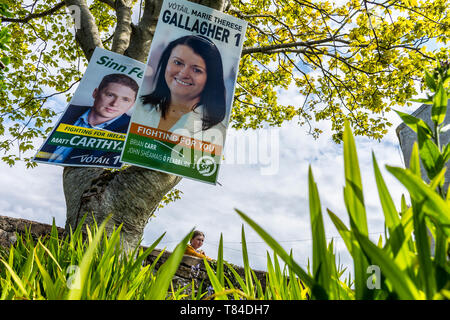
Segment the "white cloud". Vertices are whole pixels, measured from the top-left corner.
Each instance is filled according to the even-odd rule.
[[[205,251],[210,257],[216,258],[220,235],[223,234],[225,260],[242,266],[241,245],[241,227],[244,222],[233,209],[237,208],[247,214],[283,245],[288,252],[292,248],[295,260],[305,268],[308,260],[312,258],[312,248],[308,200],[308,167],[310,163],[318,186],[328,241],[335,236],[335,246],[342,263],[352,269],[352,262],[343,243],[328,216],[326,209],[330,209],[348,225],[348,220],[343,198],[344,174],[342,146],[331,142],[328,124],[319,124],[326,133],[316,140],[306,134],[305,128],[299,128],[294,121],[283,125],[279,132],[279,171],[272,175],[261,175],[262,164],[223,164],[218,180],[223,186],[213,186],[184,178],[177,187],[184,193],[181,199],[156,212],[156,217],[151,219],[145,230],[143,244],[148,246],[164,232],[167,232],[160,246],[171,250],[194,226],[206,233]],[[55,217],[57,226],[65,227],[65,205],[62,187],[62,168],[43,164],[34,169],[27,169],[19,162],[14,168],[0,163],[2,182],[0,189],[0,214],[48,223]],[[383,175],[398,208],[403,187],[383,168],[385,164],[402,166],[401,154],[398,149],[394,127],[381,143],[360,137],[356,138],[363,183],[369,230],[372,239],[376,241],[383,230],[384,219],[379,202],[370,153],[374,150]],[[248,225],[244,224],[251,267],[260,270],[266,269],[266,246],[261,239]]]

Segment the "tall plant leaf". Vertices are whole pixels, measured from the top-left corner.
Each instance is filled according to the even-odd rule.
[[[309,182],[309,198],[310,216],[313,245],[313,275],[315,279],[318,279],[318,283],[328,292],[330,288],[330,266],[328,265],[327,252],[327,247],[320,200],[316,183],[315,183],[311,167],[309,166],[308,180]]]
[[[406,125],[412,129],[413,131],[417,133],[417,129],[418,127],[422,127],[423,128],[425,133],[430,137],[432,136],[433,132],[429,125],[423,120],[397,110],[394,110],[400,117]]]
[[[436,219],[442,227],[447,236],[450,236],[450,204],[443,199],[433,190],[421,180],[422,179],[408,169],[405,169],[396,167],[386,166],[387,170],[395,176],[409,191],[413,199],[418,203],[422,203],[426,214]]]
[[[218,300],[228,300],[228,299],[226,294],[219,294],[225,291],[225,289],[216,275],[210,266],[207,260],[204,257],[204,264],[210,281],[216,294],[215,298]]]
[[[177,246],[165,263],[161,266],[156,275],[156,279],[155,283],[151,287],[149,292],[144,299],[153,300],[164,300],[166,296],[173,277],[175,274],[183,257],[188,242],[191,238],[194,230],[192,228],[191,232],[186,235]]]
[[[430,139],[429,139],[424,131],[422,127],[418,127],[417,136],[418,136],[419,148],[420,157],[427,173],[429,179],[431,180],[441,171],[444,166],[444,160],[437,145]]]
[[[344,189],[344,198],[350,220],[350,228],[352,232],[357,232],[368,236],[368,230],[365,206],[364,203],[363,191],[358,160],[354,138],[348,122],[346,121],[343,139],[344,143],[344,163],[346,183]],[[359,248],[356,245],[352,250],[353,254],[355,278],[355,292],[357,299],[368,299],[371,294],[366,285],[366,272],[368,265],[367,259]]]
[[[344,195],[346,202],[348,212],[350,217],[351,227],[352,229],[356,229],[361,233],[367,235],[368,231],[362,184],[358,160],[354,138],[348,122],[346,121],[343,139],[344,143],[344,163],[346,184],[344,190]]]
[[[88,276],[94,256],[96,250],[99,245],[101,238],[107,222],[110,218],[110,216],[103,221],[93,239],[87,249],[83,257],[79,266],[79,271],[75,275],[75,283],[80,283],[80,288],[76,287],[71,288],[67,296],[68,300],[79,300],[82,296],[83,290],[88,280],[89,282]],[[86,227],[88,231],[90,227]]]
[[[244,225],[242,225],[241,234],[242,251],[244,268],[246,285],[247,289],[246,294],[251,295],[252,295],[254,291],[254,287],[252,277],[251,275],[249,262],[247,249],[245,233],[244,229]]]
[[[409,300],[422,298],[419,292],[410,278],[396,266],[392,259],[385,254],[382,249],[379,248],[374,244],[364,235],[355,232],[354,235],[364,252],[370,257],[372,262],[379,266],[380,270],[389,281],[398,295],[400,299]]]
[[[217,266],[216,274],[222,287],[224,287],[224,273],[223,254],[223,237],[222,232],[220,238],[218,253]]]
[[[281,246],[278,242],[277,242],[264,230],[255,222],[250,218],[242,212],[237,209],[235,209],[242,219],[248,223],[259,235],[274,251],[297,275],[311,290],[313,296],[317,299],[328,299],[328,296],[326,292],[321,286],[317,284],[315,280],[308,275],[287,253]]]
[[[434,123],[438,125],[440,125],[444,120],[446,115],[447,107],[447,93],[442,83],[439,83],[438,88],[437,86],[437,91],[433,99],[433,104],[431,112],[431,118]]]
[[[385,182],[381,173],[374,153],[372,152],[373,165],[378,192],[383,211],[385,217],[385,221],[387,228],[388,226],[390,236],[389,240],[389,244],[391,247],[395,258],[398,251],[401,247],[405,237],[403,231],[400,218],[396,209],[393,201],[388,190]]]

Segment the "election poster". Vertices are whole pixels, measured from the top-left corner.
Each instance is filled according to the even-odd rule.
[[[146,70],[131,119],[129,129],[121,157],[122,162],[177,175],[212,184],[216,184],[225,142],[227,128],[229,121],[238,69],[247,23],[234,17],[204,6],[185,1],[164,0],[148,57]]]
[[[130,120],[130,116],[145,72],[145,64],[125,56],[100,48],[96,48],[84,75],[70,102],[53,130],[35,156],[33,161],[55,165],[112,168],[121,168],[120,157],[124,144]]]

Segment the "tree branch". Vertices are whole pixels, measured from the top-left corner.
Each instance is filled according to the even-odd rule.
[[[266,46],[252,47],[244,48],[242,51],[242,56],[253,53],[267,53],[267,52],[271,53],[276,50],[281,49],[291,48],[304,47],[311,47],[315,45],[321,44],[334,41],[334,42],[338,42],[347,43],[347,41],[346,41],[332,37],[318,40],[303,42],[292,42],[273,45]]]
[[[103,46],[95,20],[88,7],[85,0],[64,0],[67,7],[74,5],[80,7],[80,28],[76,32],[75,36],[76,40],[79,44],[83,51],[88,61],[89,61],[96,47],[104,48]]]
[[[42,12],[29,14],[28,16],[21,18],[16,18],[0,17],[0,20],[3,22],[24,23],[25,23],[33,19],[38,18],[44,17],[52,14],[56,12],[60,9],[65,6],[65,1],[61,1],[52,8]]]
[[[112,51],[116,52],[120,54],[124,54],[130,43],[130,39],[132,31],[131,24],[132,21],[131,14],[132,5],[133,1],[129,0],[116,0],[115,7],[116,14],[117,18],[117,22],[112,46]]]
[[[130,42],[128,47],[125,51],[125,55],[142,62],[146,62],[151,42],[152,41],[162,3],[162,0],[145,0],[143,13],[138,25],[131,24],[132,31]]]

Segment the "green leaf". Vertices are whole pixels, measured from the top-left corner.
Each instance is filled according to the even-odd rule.
[[[79,267],[79,271],[75,275],[75,283],[80,283],[80,288],[76,287],[71,288],[67,296],[67,299],[72,300],[79,300],[82,296],[83,290],[87,282],[89,281],[88,276],[91,267],[95,252],[100,243],[103,231],[105,228],[107,223],[111,216],[108,216],[102,223],[99,228],[94,238],[90,243],[80,263]],[[89,236],[89,227],[85,226],[87,230]]]
[[[444,148],[442,154],[444,164],[445,163],[447,163],[450,159],[450,143],[448,143]]]
[[[228,300],[227,295],[225,294],[221,294],[219,293],[225,290],[223,286],[218,278],[214,273],[207,260],[205,258],[203,259],[205,267],[210,281],[216,294],[217,294],[215,298],[218,300]]]
[[[249,262],[247,249],[245,233],[244,229],[244,225],[242,225],[241,234],[242,250],[243,260],[245,275],[246,286],[248,290],[246,293],[248,295],[252,295],[254,291],[254,287],[251,275]]]
[[[237,209],[234,210],[241,216],[241,218],[245,221],[251,226],[253,230],[257,232],[260,236],[288,266],[293,269],[293,270],[302,281],[310,288],[313,295],[316,299],[327,299],[328,296],[321,286],[318,285],[315,280],[308,275],[287,253],[281,246],[279,243],[278,243],[254,221],[246,215]]]
[[[431,189],[435,190],[439,187],[438,186],[442,187],[445,181],[446,166],[432,179],[430,183],[430,187]]]
[[[432,100],[428,99],[421,98],[419,99],[411,99],[408,101],[420,103],[427,104],[431,105],[433,103]]]
[[[0,260],[5,266],[7,270],[19,288],[25,298],[26,296],[27,298],[28,294],[20,278],[7,262],[2,259],[0,259]]]
[[[416,201],[415,198],[412,202],[413,213],[414,233],[415,242],[419,263],[419,276],[421,279],[422,288],[424,287],[426,293],[427,299],[432,299],[432,298],[436,292],[436,285],[435,274],[431,259],[431,255],[430,242],[428,237],[427,228],[425,221],[425,215],[422,209],[423,203],[422,201]]]
[[[418,203],[423,203],[423,209],[429,216],[435,218],[444,229],[447,235],[450,236],[450,204],[443,199],[432,189],[421,180],[422,179],[408,169],[386,166],[387,170],[393,174],[408,190],[412,198]]]
[[[353,256],[354,248],[353,240],[352,238],[352,234],[350,231],[345,225],[338,217],[338,216],[331,211],[332,210],[327,209],[327,211],[331,219],[339,233],[351,255]]]
[[[194,229],[192,229],[191,232],[186,235],[177,246],[165,263],[161,266],[156,275],[156,279],[155,283],[151,286],[150,290],[145,297],[146,300],[164,300],[168,291],[168,289],[171,283],[172,279],[176,272],[183,257],[188,241],[191,239]]]
[[[417,136],[418,134],[419,149],[419,153],[424,167],[427,173],[429,179],[431,180],[443,169],[444,163],[442,156],[438,147],[432,140],[428,138],[422,127],[418,127]]]
[[[310,165],[308,177],[309,185],[309,197],[310,215],[313,246],[313,275],[315,279],[318,279],[318,283],[328,292],[330,285],[330,268],[328,264],[327,253],[327,247],[320,200],[316,183],[315,183],[311,167]]]
[[[437,86],[436,83],[436,82],[431,74],[426,70],[425,71],[425,82],[428,88],[432,91],[436,91]]]
[[[34,254],[36,263],[38,267],[43,278],[43,283],[47,298],[50,300],[54,300],[59,299],[59,298],[56,291],[56,287],[52,280],[50,275],[47,271],[42,265],[37,254],[36,249],[39,247],[35,247],[35,249],[33,253]]]
[[[379,267],[381,272],[392,285],[393,288],[398,295],[400,299],[407,300],[413,300],[420,299],[421,295],[410,278],[396,266],[392,259],[384,253],[382,249],[379,248],[374,244],[364,235],[355,232],[354,235],[364,252],[370,257],[371,261]]]
[[[402,112],[400,111],[394,110],[400,117],[406,125],[408,125],[413,131],[417,133],[417,127],[419,126],[423,128],[426,133],[429,137],[432,137],[432,130],[426,122],[421,119]]]
[[[379,196],[385,218],[385,223],[389,230],[390,237],[388,241],[392,249],[395,257],[401,247],[405,237],[403,231],[400,218],[383,178],[381,173],[374,153],[372,151],[372,156],[376,182]]]
[[[223,256],[223,237],[222,232],[220,238],[218,253],[217,266],[217,268],[216,273],[222,287],[224,287],[224,275]]]
[[[420,163],[419,150],[417,142],[414,142],[412,149],[410,160],[410,168],[411,172],[417,176],[417,177],[421,177],[421,168]]]
[[[348,122],[346,121],[343,142],[344,140],[344,163],[346,184],[344,190],[344,195],[345,201],[350,218],[351,229],[356,229],[361,233],[367,235],[368,231],[367,223],[362,184],[359,166],[359,163],[356,150],[355,142]]]
[[[228,271],[229,269],[232,273],[235,279],[238,283],[244,292],[247,293],[249,292],[245,283],[241,276],[237,273],[231,265],[225,261],[223,262],[227,265]]]
[[[343,140],[344,142],[344,163],[346,183],[344,189],[344,198],[350,221],[350,228],[352,232],[357,232],[368,236],[368,230],[366,214],[364,202],[362,183],[360,173],[359,165],[354,138],[348,122],[346,121]],[[357,299],[366,299],[372,294],[368,289],[366,283],[366,272],[368,265],[368,261],[359,248],[355,247],[352,250],[353,254],[355,278],[355,293]]]
[[[448,100],[446,91],[442,83],[440,83],[437,92],[434,97],[433,100],[433,104],[431,114],[431,118],[433,122],[439,125],[444,121],[446,115],[447,107],[447,100]]]
[[[165,231],[161,236],[148,247],[143,253],[138,256],[134,263],[132,267],[127,269],[127,272],[126,272],[124,277],[125,279],[129,277],[130,273],[134,270],[136,270],[139,265],[142,265],[142,263],[147,257],[156,247],[163,238],[165,235]],[[154,264],[156,262],[156,258],[155,260]]]

